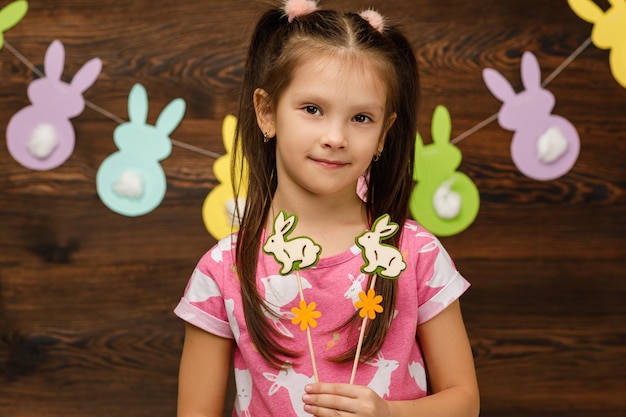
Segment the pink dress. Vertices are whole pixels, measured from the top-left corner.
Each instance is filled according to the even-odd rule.
[[[304,412],[301,399],[306,384],[313,382],[313,369],[308,352],[306,332],[292,322],[292,307],[298,307],[300,299],[295,273],[284,276],[279,274],[279,266],[273,257],[261,251],[257,269],[257,285],[269,308],[284,318],[278,319],[267,312],[267,317],[283,336],[281,345],[303,354],[281,372],[268,366],[253,346],[244,318],[239,283],[235,272],[234,249],[236,234],[222,240],[201,258],[174,313],[184,320],[210,333],[235,340],[234,363],[237,392],[233,415],[244,416],[311,416]],[[363,362],[357,370],[355,384],[368,386],[383,398],[391,400],[417,399],[428,394],[422,354],[416,339],[416,326],[431,319],[462,295],[470,285],[456,269],[451,259],[436,237],[409,219],[403,231],[399,248],[408,267],[399,276],[395,317],[379,356],[368,362]],[[355,313],[359,292],[366,291],[367,276],[360,271],[364,262],[358,247],[354,245],[349,251],[330,257],[321,257],[315,267],[299,271],[306,301],[316,303],[316,310],[322,313],[311,332],[320,382],[349,382],[352,364],[335,364],[327,360],[355,345],[359,335],[359,328],[336,329]]]

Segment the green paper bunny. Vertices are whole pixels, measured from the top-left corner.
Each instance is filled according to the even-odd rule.
[[[417,132],[416,142],[414,179],[417,183],[411,195],[410,204],[410,210],[414,219],[437,236],[448,236],[456,234],[464,230],[473,222],[477,215],[480,203],[480,198],[477,188],[471,179],[463,173],[456,171],[461,163],[462,157],[461,151],[454,145],[450,143],[451,127],[451,120],[450,115],[446,107],[439,105],[434,110],[431,127],[433,143],[425,146],[421,137]]]
[[[27,1],[23,0],[17,0],[0,9],[0,49],[2,49],[4,42],[4,38],[3,33],[10,29],[19,23],[26,14],[28,9],[28,5]]]

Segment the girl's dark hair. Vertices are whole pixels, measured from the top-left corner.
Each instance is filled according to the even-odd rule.
[[[254,344],[266,361],[276,367],[282,366],[285,360],[299,356],[281,346],[280,335],[267,319],[264,313],[273,311],[266,307],[256,287],[256,272],[262,233],[266,223],[271,201],[277,187],[275,151],[275,141],[264,142],[263,134],[258,127],[253,101],[254,89],[261,88],[267,92],[270,105],[274,107],[299,64],[308,58],[327,53],[367,58],[386,84],[388,93],[387,116],[396,113],[397,118],[387,133],[384,148],[379,160],[371,164],[367,194],[366,207],[370,222],[388,212],[392,221],[398,224],[400,232],[389,239],[388,243],[397,246],[408,211],[408,204],[413,184],[413,166],[418,100],[418,76],[416,60],[409,41],[394,27],[386,27],[381,34],[357,14],[320,10],[295,18],[291,23],[281,9],[271,9],[261,17],[254,31],[245,67],[233,161],[245,158],[249,167],[247,187],[234,183],[235,191],[247,189],[245,209],[240,216],[239,233],[236,248],[236,266],[241,288],[246,324]],[[395,280],[376,279],[376,292],[383,296],[383,312],[374,320],[369,322],[362,350],[363,358],[374,358],[382,346],[394,313],[396,286]],[[348,362],[354,358],[357,346],[335,358],[339,362]],[[241,165],[233,165],[233,178],[245,179],[241,172],[235,172]],[[357,322],[357,314],[346,325]]]

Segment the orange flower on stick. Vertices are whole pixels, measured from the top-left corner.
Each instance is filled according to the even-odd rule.
[[[380,313],[383,311],[383,307],[380,304],[383,298],[381,295],[376,295],[375,291],[370,288],[367,293],[363,292],[363,291],[359,293],[360,301],[355,302],[355,307],[360,309],[359,314],[364,319],[367,315],[370,320],[375,320],[376,313]]]
[[[303,331],[307,330],[309,326],[315,328],[317,324],[316,318],[321,317],[321,312],[315,310],[316,304],[315,302],[312,302],[307,305],[306,300],[300,300],[299,307],[292,307],[291,312],[296,316],[291,320],[294,325],[300,324],[300,329]]]

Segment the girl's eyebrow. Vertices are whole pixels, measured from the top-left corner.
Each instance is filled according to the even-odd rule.
[[[302,92],[294,94],[294,100],[299,103],[313,103],[323,105],[329,100],[318,94],[314,91],[309,92]],[[361,103],[351,104],[349,109],[355,109],[352,111],[359,112],[384,112],[384,106],[379,103],[375,101],[365,101]],[[340,106],[345,107],[345,103],[342,103]]]

